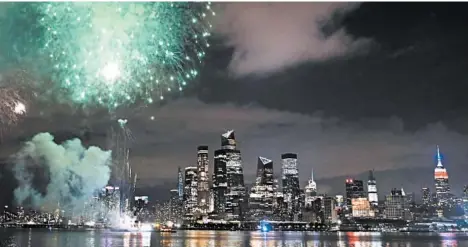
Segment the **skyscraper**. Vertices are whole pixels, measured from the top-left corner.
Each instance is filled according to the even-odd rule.
[[[182,214],[182,200],[180,200],[179,195],[179,190],[177,189],[174,189],[170,190],[170,202],[169,200],[170,206],[170,217],[171,221],[175,222],[180,223],[181,218]]]
[[[180,167],[178,167],[178,179],[177,183],[178,183],[177,187],[179,199],[182,203],[183,199],[184,184],[182,171]]]
[[[198,201],[197,198],[198,193],[197,191],[198,187],[197,168],[198,167],[186,167],[185,170],[184,193],[184,201],[183,199],[184,207],[184,215],[186,220],[194,220]]]
[[[312,169],[311,174],[311,176],[309,180],[307,185],[305,187],[305,206],[307,207],[311,207],[313,200],[314,202],[317,196],[317,186],[315,181],[314,180],[314,174]]]
[[[468,185],[466,185],[464,186],[462,202],[463,204],[463,208],[465,213],[465,217],[468,216]]]
[[[249,201],[250,211],[253,220],[260,220],[266,218],[271,219],[273,212],[273,208],[275,192],[274,188],[273,167],[273,161],[263,157],[258,157],[257,170],[257,175],[255,185],[251,189]]]
[[[369,171],[369,176],[367,185],[368,195],[368,200],[371,206],[373,207],[377,207],[378,205],[378,196],[377,191],[376,180],[373,173],[373,169]]]
[[[300,210],[300,189],[298,172],[297,163],[297,154],[291,153],[286,153],[281,155],[282,161],[282,180],[284,201],[287,207],[287,212],[289,220],[294,220],[298,217]]]
[[[351,213],[352,209],[351,210],[352,203],[352,199],[361,198],[366,198],[364,191],[363,181],[361,180],[346,179],[345,183],[346,193],[346,206]]]
[[[235,130],[231,130],[221,135],[221,150],[223,150],[226,156],[226,165],[227,183],[226,204],[225,209],[228,219],[233,220],[239,220],[243,219],[244,213],[246,209],[246,191],[244,183],[244,178],[242,162],[241,156],[241,152],[237,149],[234,131]]]
[[[431,192],[429,188],[422,188],[422,204],[427,207],[427,206],[431,205]]]
[[[209,207],[209,182],[208,175],[209,177],[208,169],[209,165],[208,152],[208,146],[198,146],[197,163],[198,187],[197,189],[198,193],[197,198],[198,210],[202,215],[206,215],[208,211]]]
[[[441,206],[447,205],[449,201],[450,197],[450,192],[449,179],[447,171],[445,167],[443,166],[442,161],[442,157],[440,153],[439,146],[437,146],[437,165],[434,172],[434,179],[436,192],[437,202],[438,200],[438,205]]]
[[[371,205],[368,199],[369,198],[353,198],[352,201],[352,214],[354,218],[369,218],[374,217],[374,212],[371,207]]]
[[[213,192],[214,208],[214,214],[219,216],[221,218],[224,216],[226,204],[227,182],[227,172],[226,168],[227,162],[227,156],[225,150],[216,150],[214,153],[214,161],[213,180],[212,178],[213,183],[212,188]]]
[[[335,198],[331,197],[325,197],[324,200],[324,215],[325,223],[327,224],[336,223],[338,220],[337,213],[335,207],[336,203]]]
[[[405,193],[404,193],[403,189],[399,190],[395,189],[392,189],[391,194],[386,196],[384,214],[386,218],[391,219],[405,219],[405,220],[409,219],[410,215],[409,209]]]

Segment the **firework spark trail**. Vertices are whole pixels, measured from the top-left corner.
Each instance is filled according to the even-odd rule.
[[[62,2],[52,3],[27,3],[9,4],[8,11],[0,12],[0,32],[19,34],[11,37],[1,37],[0,46],[2,41],[12,48],[6,52],[8,56],[2,57],[0,52],[0,66],[9,67],[24,63],[31,66],[30,70],[50,79],[56,87],[50,87],[55,93],[63,96],[62,100],[85,106],[98,105],[113,108],[127,104],[138,103],[142,100],[148,103],[164,98],[164,94],[183,90],[187,83],[196,78],[198,67],[205,55],[204,51],[209,45],[207,39],[210,35],[209,17],[215,15],[210,3],[199,4],[176,2],[116,3]],[[20,34],[12,32],[20,26],[24,32]]]

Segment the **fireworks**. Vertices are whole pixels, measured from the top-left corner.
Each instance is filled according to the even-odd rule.
[[[31,89],[38,93],[40,97],[49,101],[52,97],[62,103],[68,102],[84,106],[98,105],[113,108],[123,105],[142,102],[151,103],[164,99],[165,94],[180,91],[199,74],[197,70],[205,55],[204,51],[209,45],[207,40],[210,35],[211,26],[208,19],[215,14],[210,3],[164,2],[53,2],[47,3],[1,3],[0,11],[0,73],[21,67],[36,78]]]
[[[41,50],[42,54],[48,56],[52,70],[53,80],[66,90],[73,102],[83,104],[98,104],[113,108],[123,104],[129,104],[141,99],[150,104],[157,99],[163,100],[166,92],[181,91],[186,84],[197,76],[197,68],[205,56],[204,49],[210,46],[207,41],[210,27],[206,19],[215,13],[211,10],[210,3],[198,6],[192,3],[170,2],[120,3],[60,2],[38,4],[39,16],[38,24],[44,32]]]
[[[26,107],[23,100],[18,91],[14,89],[8,88],[0,88],[0,126],[7,126],[12,124],[16,124],[22,115],[26,114]]]

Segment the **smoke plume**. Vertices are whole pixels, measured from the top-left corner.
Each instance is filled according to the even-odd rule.
[[[87,149],[84,147],[79,139],[75,139],[69,140],[60,145],[54,142],[54,137],[48,133],[39,133],[33,137],[31,141],[26,142],[22,148],[14,157],[15,164],[13,171],[19,185],[14,192],[15,199],[18,204],[28,206],[50,212],[54,210],[59,206],[68,215],[79,212],[83,209],[84,203],[88,201],[94,194],[98,190],[106,186],[110,177],[111,151],[104,151],[97,147],[92,146]]]
[[[235,49],[229,68],[230,72],[237,77],[250,74],[262,74],[285,68],[301,62],[315,60],[322,60],[346,54],[356,50],[370,41],[362,39],[353,39],[339,23],[344,14],[358,7],[357,3],[230,3],[220,5],[220,13],[215,16],[215,31],[227,39],[227,44]]]

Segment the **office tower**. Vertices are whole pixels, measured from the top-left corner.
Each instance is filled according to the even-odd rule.
[[[297,154],[290,153],[286,153],[281,155],[282,161],[282,180],[284,201],[287,206],[287,212],[289,220],[294,220],[298,217],[300,210],[299,199],[300,201],[300,189],[298,172],[297,163]]]
[[[247,207],[247,203],[246,190],[244,183],[244,178],[242,162],[241,156],[241,152],[237,148],[234,130],[231,130],[221,135],[221,148],[224,152],[226,157],[227,189],[226,196],[226,201],[225,210],[227,219],[234,220],[242,220]]]
[[[139,211],[143,210],[143,209],[148,207],[149,199],[149,197],[147,196],[135,196],[134,199],[134,204],[137,211]]]
[[[440,153],[439,146],[437,146],[437,165],[434,171],[434,180],[435,184],[436,194],[437,201],[439,206],[445,206],[449,203],[450,195],[449,177],[446,168],[443,166],[442,161],[442,157]]]
[[[227,182],[227,168],[226,170],[227,162],[227,156],[225,150],[216,150],[214,154],[214,163],[212,191],[213,191],[213,213],[221,218],[224,216],[226,204]]]
[[[354,198],[366,198],[364,190],[363,181],[361,180],[346,179],[345,183],[346,193],[346,204],[349,210],[350,208],[351,210],[352,200]]]
[[[468,216],[468,185],[465,185],[463,191],[462,203],[465,214],[465,217]]]
[[[363,197],[364,198],[352,198],[352,216],[356,218],[370,218],[374,217],[374,210],[372,210],[371,205],[368,199]]]
[[[324,215],[324,223],[328,224],[332,224],[337,223],[338,219],[337,212],[335,206],[337,204],[334,197],[324,197],[323,201],[324,207],[324,211],[323,209]]]
[[[137,218],[137,220],[145,220],[149,217],[150,213],[149,208],[150,210],[148,203],[149,205],[149,197],[147,196],[135,196],[134,199],[134,207],[135,209],[134,214]]]
[[[208,146],[199,146],[197,156],[197,176],[198,174],[197,203],[199,212],[203,215],[207,215],[209,208],[209,177],[208,179],[209,174],[208,169],[209,165],[208,152]]]
[[[305,187],[305,206],[306,208],[311,206],[312,202],[316,199],[317,195],[317,186],[315,181],[314,180],[314,174],[312,169],[310,180],[309,178],[308,184]]]
[[[394,188],[393,190],[392,188],[391,194],[386,196],[385,203],[385,207],[384,214],[387,219],[399,219],[408,220],[410,216],[409,211],[409,209],[407,201],[405,194],[403,190],[398,190]]]
[[[184,186],[183,175],[182,171],[180,167],[178,167],[178,185],[177,187],[179,199],[182,203],[183,200],[183,196]]]
[[[274,219],[277,220],[282,220],[285,218],[286,208],[282,191],[280,189],[280,184],[278,180],[279,179],[274,179],[274,206],[273,204],[274,212]]]
[[[432,203],[430,202],[432,201],[431,198],[431,192],[429,188],[422,188],[421,193],[422,191],[422,204],[427,207],[428,205],[429,207]]]
[[[180,223],[182,212],[182,200],[179,199],[179,189],[173,189],[171,190],[170,191],[170,202],[169,200],[170,208],[170,219],[171,221],[176,223]]]
[[[184,208],[184,215],[186,220],[194,220],[196,216],[195,215],[198,201],[197,200],[198,190],[197,192],[198,186],[197,167],[186,167],[185,170],[184,194],[184,200],[183,198]]]
[[[335,196],[336,206],[340,208],[343,207],[344,203],[343,195],[337,195]]]
[[[255,185],[251,189],[249,200],[249,205],[251,218],[254,220],[270,219],[273,215],[274,211],[273,207],[274,203],[274,189],[273,166],[273,161],[263,157],[258,157],[257,168],[257,173]]]
[[[369,176],[367,185],[368,193],[368,200],[371,206],[373,207],[377,207],[378,205],[378,196],[377,191],[376,180],[373,173],[373,169],[369,171]]]

